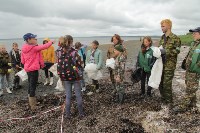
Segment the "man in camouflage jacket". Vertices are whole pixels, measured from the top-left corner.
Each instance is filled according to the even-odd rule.
[[[200,27],[197,27],[199,28],[188,30],[193,33],[194,42],[192,42],[188,55],[186,57],[186,65],[185,63],[186,69],[185,81],[186,85],[186,94],[183,99],[179,107],[175,107],[174,110],[174,111],[178,111],[183,112],[190,108],[195,108],[196,106],[196,91],[197,91],[199,86],[200,72]]]
[[[172,23],[171,20],[167,19],[161,21],[161,28],[164,34],[162,36],[159,45],[162,46],[165,51],[165,55],[163,59],[163,72],[160,85],[159,88],[161,96],[162,99],[165,104],[171,104],[173,100],[172,97],[172,80],[174,76],[174,72],[176,68],[177,58],[177,57],[180,52],[181,43],[180,38],[171,32]]]

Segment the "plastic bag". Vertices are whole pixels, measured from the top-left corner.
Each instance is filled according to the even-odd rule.
[[[115,65],[115,61],[114,58],[109,58],[111,59],[107,59],[106,62],[106,67],[110,67],[110,68],[114,69]]]
[[[85,68],[85,71],[88,77],[88,78],[92,79],[97,80],[101,79],[103,76],[100,70],[97,70],[97,65],[93,63],[89,63],[91,64],[87,64]]]
[[[55,88],[56,90],[63,91],[65,90],[63,83],[60,78],[59,78],[57,82],[57,84]]]
[[[57,70],[57,63],[54,64],[54,65],[50,67],[49,71],[53,73],[56,77],[58,77]]]
[[[19,76],[20,77],[22,81],[24,81],[28,79],[28,76],[25,70],[23,68],[22,70],[15,74],[15,76]]]

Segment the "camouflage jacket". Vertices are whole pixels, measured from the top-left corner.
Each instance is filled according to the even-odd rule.
[[[128,52],[127,54],[127,50],[123,44],[118,44],[114,45],[111,45],[108,50],[107,53],[107,58],[109,59],[114,57],[114,47],[117,45],[121,45],[125,48],[124,49],[123,55],[127,58]]]
[[[115,63],[114,76],[119,76],[122,82],[124,78],[125,69],[126,57],[122,54],[120,55],[115,59]]]
[[[176,69],[177,57],[180,52],[181,42],[180,38],[176,35],[172,33],[170,33],[170,35],[166,37],[165,38],[165,33],[164,36],[163,34],[159,43],[160,47],[162,45],[166,52],[165,59],[164,70],[174,70]]]
[[[192,42],[190,49],[186,58],[186,70],[191,72],[195,72],[195,73],[197,72],[193,71],[194,66],[192,69],[191,66],[192,68],[192,64],[193,62],[198,70],[200,69],[200,58],[199,53],[200,55],[200,49],[197,47],[200,47],[200,38],[199,40]],[[194,63],[195,57],[196,55],[196,60]]]
[[[9,69],[12,67],[7,64],[12,62],[11,61],[9,54],[7,52],[5,53],[0,53],[0,74],[4,74],[8,72],[8,68]]]

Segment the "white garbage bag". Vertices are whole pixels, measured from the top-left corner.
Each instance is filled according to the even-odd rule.
[[[49,71],[53,73],[56,77],[59,77],[57,73],[57,63],[54,64],[54,65],[50,67]]]
[[[57,82],[57,84],[55,88],[56,90],[63,91],[65,90],[63,83],[60,78],[59,78]]]
[[[103,76],[100,70],[97,70],[97,65],[93,63],[89,63],[91,64],[87,64],[84,70],[85,70],[86,74],[87,74],[88,78],[92,79],[97,80],[101,79]]]
[[[28,79],[28,77],[27,72],[23,69],[22,70],[15,74],[15,76],[19,76],[23,82],[24,81]]]
[[[107,59],[106,62],[106,67],[110,67],[110,68],[114,69],[115,65],[115,61],[114,58],[109,58],[111,59]]]

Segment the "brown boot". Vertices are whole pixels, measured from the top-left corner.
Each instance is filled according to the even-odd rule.
[[[29,97],[29,104],[31,108],[31,110],[35,110],[36,108],[36,102],[37,104],[36,99],[36,97]]]

